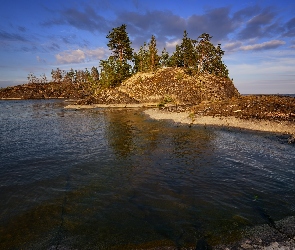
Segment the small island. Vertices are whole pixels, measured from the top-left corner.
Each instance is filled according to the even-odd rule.
[[[73,100],[74,104],[70,104],[66,108],[80,109],[85,108],[139,108],[143,107],[154,108],[145,111],[151,118],[160,119],[171,119],[178,122],[193,124],[233,127],[256,130],[289,134],[288,143],[295,143],[295,98],[290,96],[270,95],[241,95],[234,85],[233,80],[229,78],[229,73],[227,67],[222,60],[224,53],[220,44],[214,46],[211,41],[211,36],[205,32],[196,39],[191,39],[185,30],[180,45],[176,45],[175,51],[171,55],[164,49],[159,56],[155,38],[152,34],[149,42],[143,44],[136,53],[132,47],[125,24],[111,30],[107,36],[109,40],[108,47],[113,52],[109,58],[100,62],[100,71],[95,67],[83,70],[62,70],[58,68],[51,71],[52,81],[48,82],[45,74],[38,78],[32,72],[28,76],[28,84],[5,88],[0,90],[0,99],[43,99],[60,98]]]

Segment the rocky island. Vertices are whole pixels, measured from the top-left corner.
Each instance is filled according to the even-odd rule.
[[[144,111],[151,117],[157,119],[171,119],[177,122],[192,124],[212,125],[244,128],[265,131],[284,133],[291,135],[295,135],[295,98],[293,97],[274,95],[240,95],[233,83],[229,78],[206,73],[193,75],[187,74],[183,68],[173,67],[165,67],[152,72],[139,72],[122,82],[119,86],[101,89],[94,95],[86,84],[81,84],[65,82],[58,83],[54,82],[46,83],[32,83],[0,89],[0,99],[39,99],[60,98],[73,100],[75,104],[71,104],[66,107],[75,109],[88,108],[110,107],[117,108],[136,108],[145,107],[154,108]],[[289,143],[294,142],[294,136],[290,136]]]
[[[124,24],[119,27],[113,28],[106,37],[110,40],[107,45],[113,54],[106,60],[100,60],[100,73],[96,67],[83,70],[62,70],[58,68],[51,71],[52,81],[48,82],[44,74],[40,79],[30,72],[27,84],[0,89],[0,99],[41,99],[60,98],[73,100],[75,104],[66,106],[73,109],[105,107],[124,108],[154,107],[156,109],[144,111],[151,117],[158,119],[171,119],[175,121],[191,124],[214,125],[284,133],[291,135],[289,139],[290,144],[295,141],[295,97],[272,95],[240,95],[229,76],[227,67],[222,60],[224,53],[220,44],[214,46],[211,41],[212,37],[205,32],[196,39],[191,39],[185,30],[180,45],[176,45],[175,51],[170,56],[165,47],[159,56],[155,38],[153,34],[148,44],[144,43],[136,53],[132,46]]]

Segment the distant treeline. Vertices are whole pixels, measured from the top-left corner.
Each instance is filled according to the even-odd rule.
[[[211,42],[212,37],[208,34],[204,33],[194,40],[188,37],[188,33],[184,31],[183,37],[180,45],[176,45],[175,51],[170,56],[165,47],[159,55],[156,43],[156,37],[153,35],[148,43],[145,42],[140,48],[138,52],[134,52],[126,29],[126,25],[124,24],[119,27],[113,28],[106,37],[110,40],[107,45],[112,52],[111,56],[105,60],[101,60],[99,66],[100,70],[96,67],[92,67],[90,71],[86,68],[85,70],[72,70],[67,71],[59,69],[52,70],[51,74],[52,82],[58,83],[87,84],[90,88],[94,90],[102,88],[118,86],[121,82],[138,72],[152,72],[162,67],[183,67],[187,73],[191,75],[204,72],[224,77],[228,77],[228,70],[222,59],[224,52],[221,48],[221,45],[214,46]],[[28,83],[46,83],[49,81],[44,74],[37,78],[32,72],[28,76]]]

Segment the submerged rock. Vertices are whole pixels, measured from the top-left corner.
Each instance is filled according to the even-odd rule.
[[[295,143],[295,135],[291,135],[288,139],[288,143],[291,144]]]

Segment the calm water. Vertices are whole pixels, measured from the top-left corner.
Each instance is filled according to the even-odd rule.
[[[231,131],[200,127],[175,126],[167,122],[149,120],[140,110],[64,110],[64,102],[55,100],[39,101],[0,101],[0,249],[118,249],[149,248],[157,246],[195,246],[199,239],[204,238],[211,245],[223,243],[239,239],[244,229],[250,226],[266,223],[269,216],[275,221],[295,214],[295,146],[287,144],[284,137],[266,133]]]

